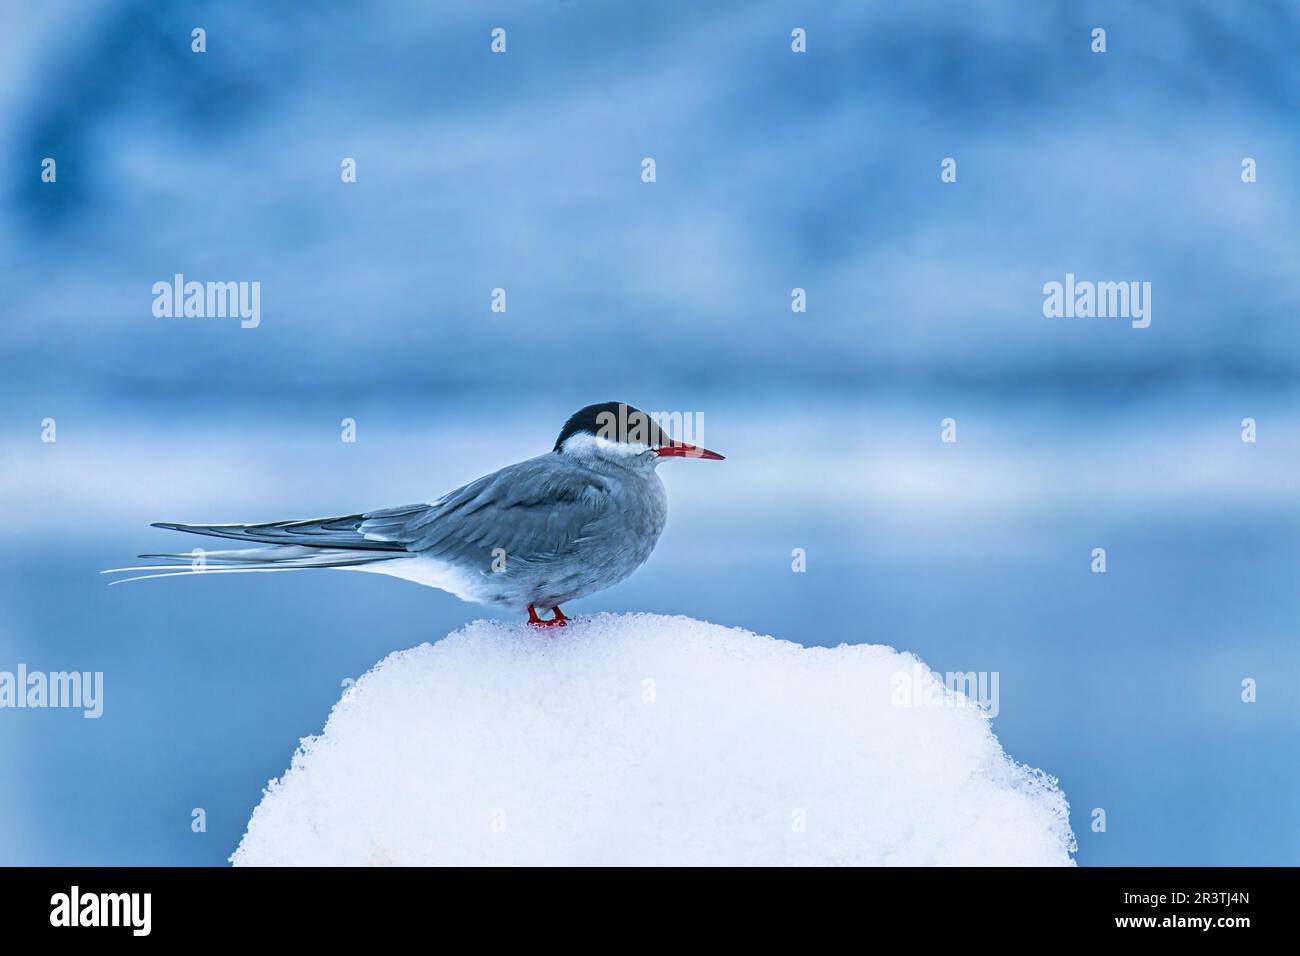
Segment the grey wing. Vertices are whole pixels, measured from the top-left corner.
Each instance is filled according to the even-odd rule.
[[[502,549],[510,562],[539,563],[578,550],[586,537],[598,529],[611,513],[609,482],[601,476],[571,464],[551,453],[513,465],[471,483],[439,499],[422,514],[408,518],[396,535],[409,551],[458,564],[487,568],[496,549]],[[375,533],[390,534],[392,530],[375,525]],[[371,523],[365,522],[360,529],[367,532]]]
[[[158,522],[154,526],[254,543],[378,552],[383,556],[416,553],[464,565],[488,568],[497,548],[503,549],[511,561],[542,561],[574,550],[590,530],[609,514],[609,486],[606,480],[550,454],[513,465],[459,488],[431,504],[416,504],[338,517],[250,524],[201,525]]]

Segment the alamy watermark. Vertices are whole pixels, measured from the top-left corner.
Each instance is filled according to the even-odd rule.
[[[203,282],[187,281],[182,273],[176,273],[171,282],[161,281],[152,284],[154,299],[152,310],[154,317],[240,318],[241,328],[257,328],[260,324],[260,281]]]
[[[918,662],[908,671],[898,671],[891,675],[891,704],[896,707],[933,707],[946,708],[977,707],[990,717],[996,717],[1000,710],[1000,672],[949,672],[939,675]]]
[[[1095,282],[1087,280],[1077,281],[1073,273],[1066,273],[1065,282],[1050,281],[1044,284],[1042,290],[1044,295],[1043,314],[1049,318],[1065,317],[1130,319],[1132,328],[1146,329],[1151,323],[1151,281],[1114,282],[1110,281]]]
[[[50,899],[51,910],[49,920],[52,927],[128,927],[136,937],[149,936],[151,931],[151,892],[94,893],[81,891],[79,885],[72,885],[68,893],[56,893]]]
[[[19,663],[15,672],[0,670],[0,708],[61,708],[82,709],[84,718],[97,720],[103,713],[103,672],[29,672],[25,663]]]
[[[626,442],[655,446],[675,440],[689,444],[704,445],[704,412],[662,411],[643,412],[625,405],[619,405],[616,411],[601,411],[596,417],[596,436],[613,441]]]

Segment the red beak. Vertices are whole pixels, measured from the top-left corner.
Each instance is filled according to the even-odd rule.
[[[712,460],[725,460],[724,456],[710,450],[681,442],[674,442],[670,445],[661,447],[656,450],[659,457],[673,457],[700,458]]]

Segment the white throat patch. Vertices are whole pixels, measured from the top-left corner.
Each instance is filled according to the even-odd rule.
[[[651,450],[651,446],[637,442],[617,442],[585,432],[572,434],[561,446],[563,452],[578,457],[614,459],[631,459],[642,455]]]

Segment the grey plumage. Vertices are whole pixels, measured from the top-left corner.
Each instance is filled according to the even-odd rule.
[[[153,526],[259,545],[252,548],[203,552],[199,568],[179,568],[178,564],[194,565],[195,555],[183,553],[141,555],[176,562],[170,565],[115,570],[155,572],[144,577],[201,572],[278,571],[325,567],[383,573],[447,590],[465,599],[517,609],[551,608],[621,582],[650,556],[664,528],[667,510],[665,490],[654,468],[666,456],[689,448],[663,436],[664,448],[629,441],[608,441],[590,429],[574,428],[573,417],[555,451],[507,467],[454,490],[430,504],[417,504],[330,518],[249,524],[202,525],[159,522]]]

